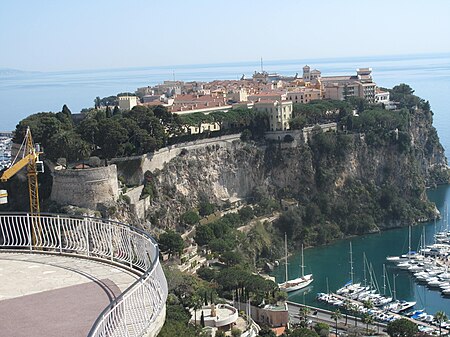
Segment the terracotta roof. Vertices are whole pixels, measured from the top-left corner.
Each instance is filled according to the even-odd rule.
[[[276,336],[280,336],[285,332],[286,328],[287,327],[278,327],[276,328],[271,328],[271,330],[275,332]]]

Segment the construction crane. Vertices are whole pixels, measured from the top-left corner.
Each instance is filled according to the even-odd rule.
[[[39,215],[40,211],[39,199],[38,182],[37,176],[38,172],[43,173],[44,166],[42,161],[39,160],[39,155],[42,154],[38,145],[34,144],[31,133],[30,128],[28,127],[22,144],[16,157],[10,167],[4,171],[0,178],[1,183],[7,181],[25,167],[27,167],[28,187],[29,191],[30,211],[30,215]],[[22,157],[19,161],[17,159],[22,152]]]

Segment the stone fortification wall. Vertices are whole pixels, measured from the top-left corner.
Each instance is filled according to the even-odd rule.
[[[234,134],[208,139],[204,139],[191,142],[181,143],[166,147],[152,153],[140,156],[113,159],[111,162],[117,165],[118,171],[118,175],[122,177],[127,185],[139,185],[143,183],[145,171],[153,171],[163,169],[164,165],[179,155],[183,149],[190,150],[202,148],[208,145],[218,144],[223,147],[230,146],[233,141],[240,139],[240,134]]]
[[[117,169],[115,165],[104,167],[74,170],[73,169],[61,170],[57,170],[53,172],[53,184],[51,194],[51,200],[55,201],[59,204],[64,205],[72,205],[85,208],[93,209],[97,209],[98,204],[108,204],[114,202],[118,199],[118,192]]]
[[[139,186],[131,189],[124,194],[130,198],[130,211],[134,214],[140,219],[145,219],[148,210],[149,210],[150,206],[151,198],[147,197],[143,199],[140,199],[141,194],[144,187],[144,185]]]

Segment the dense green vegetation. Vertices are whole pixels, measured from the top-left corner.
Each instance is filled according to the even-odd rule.
[[[387,333],[392,337],[415,337],[418,332],[418,325],[413,322],[405,318],[401,318],[401,319],[388,323],[387,328]]]
[[[55,113],[45,112],[32,115],[24,119],[17,125],[14,142],[21,142],[29,125],[36,143],[40,143],[44,149],[46,158],[53,160],[62,157],[66,158],[69,162],[81,161],[93,155],[108,159],[125,156],[138,155],[154,151],[166,145],[213,136],[218,136],[228,132],[238,132],[246,128],[251,131],[252,137],[262,137],[266,129],[268,120],[266,115],[247,109],[238,108],[225,112],[214,112],[207,115],[202,113],[196,113],[180,116],[169,112],[165,107],[159,106],[150,108],[142,106],[136,106],[130,111],[120,111],[116,108],[112,109],[107,105],[105,109],[100,107],[110,103],[116,103],[111,97],[96,100],[96,109],[83,110],[83,117],[78,123],[74,123],[70,110],[64,105],[61,112]],[[223,130],[192,135],[187,131],[189,126],[198,126],[202,123],[211,123],[218,122]]]
[[[203,281],[197,277],[192,275],[182,273],[175,269],[170,269],[166,268],[164,272],[167,278],[169,295],[167,300],[166,317],[165,323],[161,331],[157,336],[168,337],[177,336],[181,334],[186,337],[196,337],[207,336],[201,331],[202,327],[199,325],[193,325],[189,323],[191,317],[188,309],[194,308],[199,309],[202,305],[217,301],[217,296],[215,291],[211,284]]]

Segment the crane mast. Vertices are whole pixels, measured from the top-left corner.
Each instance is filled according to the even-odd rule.
[[[42,152],[35,148],[30,129],[28,126],[25,136],[24,141],[21,148],[23,148],[23,157],[19,160],[11,165],[7,170],[5,170],[0,178],[0,181],[5,182],[8,180],[26,166],[27,168],[27,174],[29,194],[30,210],[30,215],[39,215],[40,211],[38,185],[38,180],[37,176],[38,172],[43,172],[42,162],[39,160],[39,156]],[[41,165],[41,169],[38,168],[38,164]]]
[[[30,211],[31,215],[37,215],[40,213],[39,196],[38,186],[37,171],[37,162],[39,159],[39,154],[36,150],[34,146],[32,137],[30,129],[28,127],[26,137],[26,147],[25,149],[26,153],[31,155],[28,162],[27,169],[28,185],[29,191]]]

